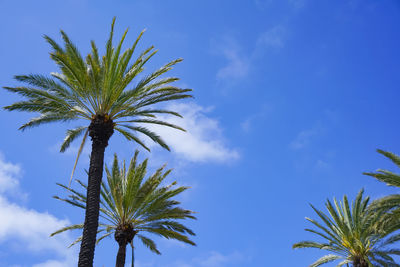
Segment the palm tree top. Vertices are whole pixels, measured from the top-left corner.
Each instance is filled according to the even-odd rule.
[[[342,201],[338,201],[334,199],[333,203],[327,199],[326,206],[329,214],[326,214],[311,205],[312,209],[316,212],[322,223],[310,218],[305,218],[313,224],[316,229],[304,229],[307,231],[317,235],[325,241],[321,242],[309,241],[304,241],[294,244],[292,248],[316,248],[330,251],[334,254],[325,255],[309,266],[314,267],[337,260],[342,260],[337,266],[344,266],[347,264],[351,264],[362,267],[383,266],[399,266],[392,257],[394,255],[400,255],[400,250],[388,247],[400,239],[400,234],[391,235],[394,231],[378,227],[382,216],[382,212],[372,212],[368,210],[369,197],[363,198],[363,190],[361,190],[350,206],[347,196],[344,196]]]
[[[105,54],[100,56],[95,42],[91,40],[91,52],[84,58],[65,32],[61,31],[63,45],[59,44],[47,35],[43,36],[52,48],[50,57],[59,68],[60,72],[54,72],[47,76],[38,74],[18,75],[14,77],[17,81],[27,84],[27,86],[9,87],[3,87],[8,91],[16,93],[26,98],[26,100],[14,103],[3,108],[10,111],[15,110],[39,113],[39,116],[32,119],[19,128],[22,130],[47,123],[70,121],[82,119],[92,122],[96,120],[107,123],[112,129],[117,131],[130,141],[134,141],[149,151],[149,149],[137,133],[146,136],[164,148],[170,150],[168,146],[159,135],[142,126],[148,124],[157,124],[182,130],[179,126],[157,119],[158,114],[168,114],[181,117],[181,115],[173,111],[155,107],[155,105],[168,101],[192,97],[190,89],[182,89],[171,84],[179,78],[175,77],[159,78],[164,74],[172,69],[174,65],[182,61],[179,57],[137,81],[138,75],[143,72],[145,65],[157,52],[152,45],[143,51],[134,60],[133,57],[136,47],[144,32],[141,32],[131,47],[122,52],[122,46],[128,31],[126,30],[115,48],[113,42],[115,17],[112,22],[110,34],[105,49]],[[81,143],[81,151],[88,134],[88,126],[83,125],[67,131],[66,136],[59,151],[64,152],[74,140],[83,134],[83,139]]]
[[[182,186],[176,187],[177,182],[173,182],[167,185],[162,185],[163,181],[171,172],[171,170],[165,170],[165,165],[157,170],[145,180],[147,169],[147,159],[139,163],[137,158],[138,152],[137,150],[127,169],[125,162],[120,165],[115,154],[112,169],[106,167],[107,183],[103,182],[101,188],[100,217],[99,232],[104,234],[96,241],[99,242],[106,237],[114,234],[117,240],[116,234],[124,230],[133,234],[132,238],[137,235],[144,245],[154,252],[160,254],[154,241],[143,234],[149,233],[170,239],[175,239],[191,245],[196,245],[188,236],[195,235],[193,231],[181,224],[178,220],[187,219],[196,219],[193,211],[184,209],[179,206],[181,203],[173,198],[188,189],[189,187]],[[73,194],[65,198],[61,198],[55,195],[55,198],[61,200],[78,207],[85,209],[86,197],[85,195],[62,184],[57,184]],[[57,234],[67,230],[83,228],[83,224],[78,224],[63,228],[53,234]],[[87,188],[86,184],[78,180],[79,185],[84,189]],[[80,241],[82,237],[79,237],[72,245]]]

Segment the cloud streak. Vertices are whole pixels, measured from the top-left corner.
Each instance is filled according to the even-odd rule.
[[[172,153],[181,159],[192,162],[217,162],[221,163],[239,159],[239,153],[236,149],[230,148],[225,144],[225,140],[220,126],[218,120],[208,117],[207,113],[211,110],[190,102],[189,104],[170,104],[167,109],[176,111],[181,114],[184,118],[172,117],[160,117],[160,119],[182,127],[188,132],[184,132],[164,126],[152,125],[147,126],[159,135],[170,145]],[[155,146],[157,145],[149,141],[148,146]]]
[[[243,53],[242,54],[241,48],[237,41],[231,36],[226,36],[219,41],[214,43],[213,47],[216,53],[222,55],[225,59],[227,64],[218,70],[216,76],[218,81],[232,81],[240,79],[245,77],[248,75],[250,68],[250,58]]]
[[[217,81],[231,85],[249,76],[251,72],[252,67],[257,60],[267,52],[272,49],[276,50],[281,49],[284,45],[286,40],[287,32],[285,27],[281,25],[277,25],[259,34],[255,42],[254,48],[250,52],[246,53],[243,50],[238,40],[237,40],[232,36],[228,35],[218,40],[213,40],[211,46],[214,53],[225,58],[226,64],[217,70],[216,77]]]

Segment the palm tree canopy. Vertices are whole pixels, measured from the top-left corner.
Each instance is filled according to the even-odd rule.
[[[49,76],[35,74],[14,76],[16,80],[27,84],[27,86],[14,87],[3,87],[7,90],[22,95],[27,100],[14,103],[3,108],[10,111],[15,110],[39,113],[39,116],[32,119],[20,127],[21,130],[47,123],[83,119],[92,121],[96,118],[111,122],[115,130],[122,134],[126,139],[136,142],[148,150],[149,149],[137,134],[138,133],[148,137],[163,147],[169,150],[168,146],[157,134],[142,126],[148,124],[157,124],[182,130],[185,130],[180,127],[157,119],[157,114],[170,114],[176,116],[182,116],[174,111],[152,107],[156,104],[167,101],[192,97],[190,93],[191,89],[182,89],[171,84],[179,79],[175,77],[160,78],[160,76],[172,69],[175,64],[182,61],[182,59],[173,60],[155,71],[134,82],[139,74],[144,70],[144,66],[157,52],[152,45],[140,53],[137,58],[132,60],[135,49],[144,32],[140,33],[133,45],[122,53],[122,46],[128,30],[123,35],[117,46],[113,48],[114,18],[112,22],[109,38],[106,44],[104,56],[100,56],[95,42],[91,41],[91,52],[84,58],[69,38],[65,32],[61,31],[63,46],[59,44],[48,36],[43,36],[53,49],[49,56],[58,66],[61,73],[53,73]],[[84,134],[81,146],[81,151],[88,134],[88,126],[81,126],[67,130],[66,136],[59,151],[64,152],[73,140]]]
[[[314,267],[337,260],[342,260],[337,266],[344,266],[356,262],[363,262],[369,266],[399,266],[392,257],[394,255],[400,255],[400,250],[389,247],[400,239],[400,234],[393,234],[394,230],[385,229],[379,226],[379,224],[382,212],[370,212],[368,209],[369,197],[363,198],[363,190],[361,190],[350,207],[346,194],[341,202],[334,199],[333,203],[327,199],[326,206],[328,214],[323,213],[312,205],[311,206],[322,222],[319,222],[310,218],[305,218],[317,228],[315,229],[304,229],[307,231],[317,235],[324,240],[323,242],[304,241],[294,244],[292,248],[316,248],[326,250],[334,253],[322,257],[309,266]]]
[[[102,182],[100,208],[100,216],[99,231],[102,235],[97,242],[114,233],[121,228],[131,228],[145,246],[155,253],[160,254],[154,241],[150,238],[144,235],[144,233],[149,233],[164,237],[168,239],[175,239],[191,245],[196,245],[193,241],[189,239],[188,235],[195,235],[193,231],[181,224],[179,220],[190,218],[191,219],[196,219],[193,211],[184,209],[179,206],[181,202],[172,199],[189,188],[182,186],[176,188],[176,181],[166,186],[161,185],[165,178],[170,174],[171,170],[165,170],[165,166],[159,168],[156,172],[145,179],[147,167],[147,159],[140,163],[137,161],[138,151],[137,150],[127,169],[124,161],[121,167],[115,154],[111,170],[106,167],[107,183]],[[55,195],[55,198],[66,202],[72,205],[85,209],[86,199],[86,195],[61,184],[57,184],[72,194],[66,198],[61,198]],[[61,229],[53,233],[53,235],[69,230],[83,228],[83,224],[76,224]],[[88,187],[78,179],[78,183],[85,189]],[[71,246],[79,242],[81,238],[80,236]]]

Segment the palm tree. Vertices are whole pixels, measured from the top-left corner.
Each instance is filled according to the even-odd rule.
[[[380,227],[379,223],[382,216],[382,212],[370,212],[368,209],[369,196],[363,199],[363,190],[361,190],[352,204],[351,209],[346,194],[343,198],[343,201],[339,202],[334,198],[334,204],[327,200],[326,205],[329,215],[325,214],[311,205],[323,223],[306,217],[317,229],[304,229],[307,231],[315,234],[324,239],[322,242],[304,241],[294,244],[292,248],[316,248],[330,251],[334,253],[325,255],[309,266],[314,267],[337,260],[342,260],[337,266],[349,266],[351,263],[353,267],[392,266],[392,267],[399,266],[392,257],[392,255],[400,255],[400,249],[389,248],[391,245],[400,239],[400,234],[392,234],[394,229]]]
[[[101,187],[100,212],[101,221],[98,232],[103,234],[97,241],[97,243],[112,233],[119,246],[116,262],[116,267],[122,267],[125,263],[126,248],[127,244],[131,244],[132,248],[132,267],[133,265],[133,240],[136,235],[145,246],[155,253],[160,254],[154,241],[142,234],[146,232],[157,235],[170,239],[175,239],[195,246],[195,243],[189,239],[187,235],[194,235],[193,231],[177,221],[179,220],[189,218],[194,220],[193,211],[183,209],[178,206],[181,202],[171,199],[184,191],[189,187],[180,187],[174,188],[176,182],[166,186],[160,185],[172,170],[163,171],[165,166],[160,168],[146,180],[147,159],[140,163],[137,162],[138,151],[137,150],[127,170],[124,162],[120,168],[116,154],[111,171],[106,166],[107,184],[103,182]],[[59,184],[59,185],[73,194],[66,198],[55,197],[55,198],[81,208],[86,208],[86,199],[85,195],[66,186]],[[83,224],[76,224],[61,229],[52,234],[53,235],[69,230],[82,228]],[[88,189],[86,185],[78,180],[79,184],[85,189]],[[81,241],[83,237],[79,237],[71,246]]]
[[[372,204],[375,209],[382,209],[394,215],[397,215],[397,221],[400,221],[400,194],[394,194],[379,199],[373,202]],[[368,172],[362,174],[366,175],[371,176],[387,184],[387,185],[396,187],[400,188],[400,175],[387,170],[378,169],[376,173]],[[378,149],[377,152],[383,155],[392,161],[396,166],[400,167],[400,157],[394,153],[385,151]]]
[[[81,119],[88,120],[90,125],[68,130],[60,151],[65,151],[73,140],[83,135],[83,137],[71,177],[71,179],[78,159],[88,135],[92,141],[92,147],[88,177],[87,206],[78,266],[84,267],[92,266],[98,225],[100,188],[103,171],[104,152],[110,138],[115,130],[122,134],[127,140],[136,142],[148,150],[148,146],[135,134],[139,133],[150,138],[163,147],[169,150],[167,144],[156,134],[140,124],[157,124],[183,130],[179,127],[157,119],[156,114],[168,114],[180,116],[177,112],[151,107],[155,104],[167,101],[191,97],[189,89],[183,89],[170,85],[179,78],[171,77],[160,79],[160,76],[168,71],[182,59],[172,61],[133,84],[132,80],[143,71],[145,63],[158,51],[152,46],[145,50],[130,64],[135,48],[143,33],[142,31],[132,46],[121,54],[121,47],[128,31],[125,31],[117,47],[112,45],[115,17],[112,22],[110,35],[106,45],[106,51],[104,56],[100,57],[95,42],[91,42],[91,52],[84,59],[76,47],[62,30],[61,33],[65,47],[61,46],[48,36],[43,36],[53,49],[50,55],[60,69],[61,73],[51,73],[50,77],[42,75],[27,75],[15,76],[15,80],[29,84],[25,87],[3,87],[8,90],[26,97],[27,101],[21,101],[5,107],[9,111],[15,110],[39,113],[41,115],[20,126],[21,130],[47,123],[71,121]]]

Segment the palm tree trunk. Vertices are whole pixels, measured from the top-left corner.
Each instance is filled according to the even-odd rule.
[[[126,253],[126,249],[127,243],[123,243],[119,244],[119,247],[116,260],[116,267],[124,267],[125,265]]]
[[[131,242],[132,253],[132,257],[131,262],[132,260],[131,267],[134,267],[134,258],[135,260],[134,256],[134,252],[133,239]]]
[[[108,141],[113,132],[113,125],[112,121],[106,120],[104,116],[96,116],[92,121],[89,127],[89,135],[92,139],[92,148],[90,160],[89,172],[88,179],[87,198],[84,227],[79,257],[78,267],[89,267],[93,266],[93,262],[98,224],[100,200],[100,190],[103,171],[105,149],[108,144]]]
[[[353,260],[353,267],[369,267],[368,263],[363,259],[359,258],[357,258]]]

